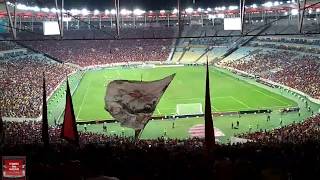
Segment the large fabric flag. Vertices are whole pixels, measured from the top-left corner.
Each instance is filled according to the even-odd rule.
[[[208,150],[212,148],[215,143],[215,139],[214,132],[212,115],[211,108],[210,92],[210,88],[209,71],[208,62],[207,60],[206,71],[206,81],[205,100],[205,138],[205,143],[206,147]]]
[[[108,84],[105,99],[105,108],[112,116],[114,118],[120,122],[122,126],[132,128],[136,130],[140,130],[144,128],[147,123],[150,119],[160,99],[173,79],[175,74],[171,75],[159,80],[147,82],[140,81],[118,80],[113,81]]]
[[[67,79],[67,84],[66,97],[66,101],[65,110],[64,119],[61,132],[61,137],[65,139],[71,143],[78,144],[79,142],[79,137],[76,124],[76,120],[73,107],[72,98],[69,85],[68,78]]]
[[[45,76],[43,72],[43,98],[42,115],[42,140],[45,146],[49,145],[49,141],[48,126],[47,107],[47,103],[46,100],[47,98],[46,93],[46,89]]]

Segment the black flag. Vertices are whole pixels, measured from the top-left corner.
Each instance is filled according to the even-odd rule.
[[[208,65],[208,61],[207,59],[206,72],[206,81],[205,100],[205,138],[205,145],[207,150],[210,150],[213,146],[215,144],[215,140],[213,124],[212,114],[211,109],[210,90],[209,70]]]

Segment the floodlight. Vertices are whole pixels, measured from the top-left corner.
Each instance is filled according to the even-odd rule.
[[[33,6],[35,7],[32,7],[32,10],[36,12],[39,12],[40,10],[41,9],[37,6]]]
[[[50,11],[53,13],[59,12],[56,10],[58,9],[53,8],[52,7]]]
[[[184,10],[187,11],[185,12],[189,14],[193,13],[193,9],[192,8],[188,8]]]
[[[279,4],[278,0],[277,2],[276,0],[273,4],[274,6],[278,6]]]
[[[207,11],[211,12],[213,10],[211,8],[207,8]]]
[[[229,6],[228,9],[230,10],[234,10],[238,9],[238,6]]]
[[[167,11],[164,10],[160,10],[160,13],[163,14]]]
[[[252,7],[253,8],[257,8],[257,5],[256,4],[252,4],[251,8]]]
[[[41,8],[41,11],[44,12],[48,13],[50,11],[49,8]]]
[[[17,9],[23,10],[27,10],[29,8],[25,5],[21,4],[17,4]]]
[[[89,11],[85,8],[84,8],[81,10],[81,14],[85,16],[89,14]]]
[[[105,11],[105,15],[109,15],[110,13],[110,11],[106,9]]]
[[[298,9],[292,9],[291,12],[292,15],[298,15],[299,11],[298,13]]]
[[[264,3],[263,5],[264,7],[268,7],[269,8],[273,6],[273,3],[269,1],[269,2]]]
[[[200,8],[197,9],[198,12],[202,12],[204,10]]]
[[[178,11],[175,7],[172,12],[173,14],[177,14],[178,12]]]
[[[145,13],[145,11],[144,10],[136,9],[133,11],[133,14],[139,16]]]
[[[94,15],[98,15],[100,12],[100,11],[96,9],[95,11],[94,9]]]
[[[116,10],[114,9],[112,9],[111,12],[112,15],[115,15],[116,14]]]

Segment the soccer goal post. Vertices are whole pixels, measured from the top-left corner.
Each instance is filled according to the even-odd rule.
[[[190,103],[188,104],[177,104],[176,107],[176,111],[177,115],[188,115],[203,114],[202,104],[200,103]]]

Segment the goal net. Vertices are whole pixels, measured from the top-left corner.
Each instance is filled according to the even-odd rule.
[[[176,107],[176,111],[177,115],[190,115],[199,114],[203,114],[202,105],[201,103],[191,103],[187,104],[177,104]]]

